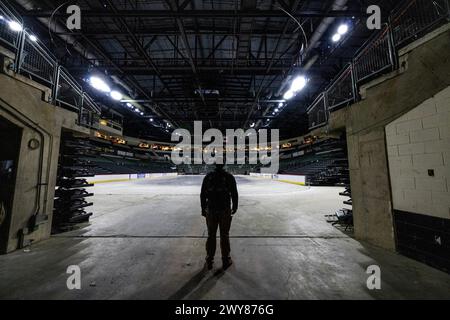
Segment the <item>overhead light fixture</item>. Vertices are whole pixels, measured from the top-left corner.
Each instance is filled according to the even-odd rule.
[[[249,126],[252,128],[256,127],[255,126],[255,123],[254,122]]]
[[[152,122],[154,121],[153,118],[150,118],[149,121]]]
[[[134,106],[130,103],[126,103],[126,106],[130,108],[131,108]]]
[[[280,102],[278,105],[279,108],[281,108],[285,105],[284,104]]]
[[[339,35],[343,35],[347,33],[349,29],[349,26],[347,24],[344,24],[340,25],[337,31],[337,32]]]
[[[35,35],[29,35],[29,39],[34,42],[37,42],[38,39],[37,38]]]
[[[277,108],[273,111],[278,112],[279,112],[279,109]]]
[[[332,37],[332,41],[335,42],[337,42],[341,40],[341,35],[338,33],[337,33]]]
[[[17,32],[21,32],[23,29],[22,25],[19,23],[15,21],[10,21],[9,24],[9,28],[13,31]]]
[[[291,87],[291,91],[296,92],[298,92],[302,90],[306,86],[307,82],[306,78],[303,76],[299,76],[293,80]]]
[[[143,116],[144,114],[144,112],[141,112],[140,115]]]
[[[292,90],[290,90],[286,92],[283,97],[286,100],[290,100],[292,97],[293,99],[294,93]]]
[[[0,15],[0,20],[4,20],[4,16]]]
[[[111,92],[111,90],[107,83],[100,78],[95,76],[92,76],[90,79],[90,83],[92,87],[102,92],[106,92],[107,93]]]
[[[137,113],[140,113],[141,112],[137,107],[134,111]]]
[[[114,100],[118,101],[122,100],[123,96],[120,92],[116,91],[112,91],[111,90],[110,95]]]

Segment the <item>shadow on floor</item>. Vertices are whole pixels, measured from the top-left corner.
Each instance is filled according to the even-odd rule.
[[[168,300],[180,300],[190,297],[187,299],[200,299],[206,294],[214,287],[217,282],[226,272],[221,269],[217,270],[213,275],[208,278],[202,283],[202,280],[206,277],[209,272],[205,265],[204,267],[187,282],[176,292],[169,297]]]
[[[359,241],[361,248],[357,251],[371,259],[365,263],[359,263],[362,270],[366,271],[369,265],[374,265],[380,267],[381,277],[381,286],[380,290],[368,290],[366,283],[362,284],[363,289],[371,296],[375,299],[405,299],[409,300],[446,299],[450,299],[449,283],[445,281],[447,274],[442,271],[402,255],[396,252],[386,250],[369,244],[363,241]],[[366,273],[366,279],[370,275]]]

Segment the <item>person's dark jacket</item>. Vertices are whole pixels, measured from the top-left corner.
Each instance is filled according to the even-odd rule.
[[[232,202],[232,212],[235,213],[238,208],[238,193],[235,178],[229,173],[221,169],[216,169],[216,170],[206,175],[203,181],[201,192],[201,206],[203,215],[206,211],[211,212],[227,210],[231,209],[231,200]]]

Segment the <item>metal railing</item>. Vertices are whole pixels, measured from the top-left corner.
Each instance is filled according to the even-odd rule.
[[[358,83],[372,78],[385,71],[392,71],[395,66],[395,59],[396,59],[390,36],[390,27],[386,24],[383,29],[367,42],[367,43],[354,59],[353,64],[355,72],[355,81]]]
[[[64,107],[68,109],[78,110],[81,108],[83,99],[83,90],[81,86],[75,81],[63,67],[59,67],[57,78],[57,83],[56,90],[54,93],[55,101],[58,106]]]
[[[30,39],[31,34],[24,30],[22,37],[22,42],[21,47],[16,59],[16,72],[27,75],[34,80],[41,81],[47,84],[51,87],[56,83],[56,71],[58,67],[56,58],[51,55],[48,50],[37,42]]]
[[[349,63],[341,72],[332,82],[330,86],[326,91],[328,103],[328,110],[333,110],[345,105],[352,103],[356,100],[356,95],[354,83],[354,78],[353,65]]]
[[[98,129],[99,125],[100,115],[96,113],[91,112],[90,110],[86,109],[83,108],[80,113],[81,114],[80,119],[80,123],[81,125],[89,128]]]
[[[91,110],[98,115],[100,115],[101,111],[101,108],[95,102],[88,94],[84,92],[83,94],[82,105],[83,110]]]
[[[318,97],[307,109],[310,130],[326,125],[329,117],[329,113],[341,107],[357,101],[359,89],[361,85],[385,73],[395,70],[398,66],[398,50],[442,25],[450,20],[450,0],[410,0],[403,3],[392,12],[389,18],[389,23],[385,24],[381,30],[373,35],[360,49],[350,64],[345,67],[331,83],[326,90],[320,93]]]
[[[409,42],[416,40],[416,39],[432,29],[448,21],[450,9],[450,1],[446,0],[413,0],[415,1],[410,1],[396,9],[391,15],[391,24],[393,36],[393,39],[397,47],[406,45]]]
[[[14,21],[20,25],[23,25],[23,20],[14,12],[10,8],[9,9],[3,1],[0,4],[0,43],[12,48],[16,49],[19,47],[19,43],[21,34],[12,30],[9,25],[10,21]]]
[[[101,113],[101,109],[83,89],[82,85],[77,81],[59,64],[57,59],[52,55],[48,49],[25,28],[23,21],[17,13],[13,10],[11,6],[7,6],[6,1],[0,2],[0,43],[14,55],[14,71],[50,88],[52,93],[50,102],[56,105],[78,113],[80,125],[87,125],[83,119],[86,119],[86,113],[91,113],[90,119],[94,118],[93,115]],[[17,27],[14,31],[10,26],[11,21],[17,22]]]
[[[328,119],[327,100],[327,96],[325,92],[321,93],[307,110],[309,125],[310,129],[312,129],[320,127],[327,123]]]

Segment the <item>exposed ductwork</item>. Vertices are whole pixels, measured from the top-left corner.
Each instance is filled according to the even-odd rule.
[[[320,41],[323,36],[327,31],[330,26],[336,19],[335,17],[328,17],[323,19],[309,40],[309,44],[301,56],[303,61],[308,58],[308,56],[313,49],[317,48]],[[336,0],[332,5],[330,10],[343,10],[347,4],[348,0]],[[318,60],[319,56],[315,55],[305,63],[302,69],[305,71],[309,70],[314,64]],[[286,87],[292,78],[290,74],[283,82],[279,89],[276,93],[277,96],[280,96],[282,92]]]
[[[87,51],[85,47],[80,44],[75,37],[65,34],[58,34],[58,36],[64,41],[69,44],[84,57],[89,60],[95,60],[97,57],[93,54]],[[45,25],[53,28],[52,32],[61,33],[65,33],[68,31],[58,23],[53,21],[53,24],[50,18],[40,17],[36,19]],[[39,7],[38,3],[34,1],[30,0],[15,0],[15,2],[21,6],[26,10],[33,10]]]
[[[317,47],[320,40],[327,31],[329,27],[336,19],[335,17],[326,17],[328,18],[324,18],[320,24],[316,29],[310,40],[308,48],[305,49],[305,51],[302,55],[302,60],[306,59],[311,51]],[[333,5],[332,4],[331,10],[343,10],[347,4],[348,0],[336,0]]]
[[[67,34],[67,29],[59,23],[50,19],[52,18],[41,17],[35,18],[47,27],[48,25],[52,32],[57,33],[59,38],[73,47],[78,53],[85,58],[90,61],[95,61],[99,58],[94,54],[88,51],[76,38],[72,36]],[[31,0],[16,0],[14,1],[27,11],[32,10],[39,8],[39,4],[35,1]],[[111,78],[116,84],[120,86],[124,89],[128,91],[128,95],[135,98],[135,93],[133,89],[123,82],[119,77],[112,75]],[[150,108],[156,115],[160,116],[160,113],[155,110],[154,108]],[[136,104],[139,108],[145,110],[145,108],[141,104],[137,103]]]

